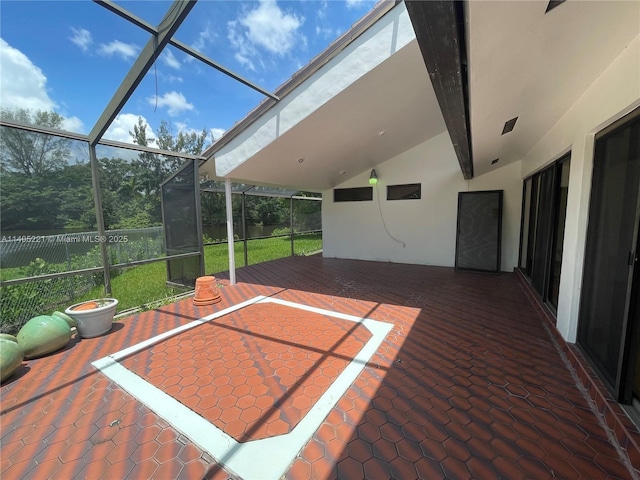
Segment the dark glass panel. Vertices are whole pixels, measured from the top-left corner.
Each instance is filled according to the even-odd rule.
[[[193,161],[186,161],[183,168],[162,185],[162,208],[167,256],[196,252],[200,251],[201,238],[199,238],[197,202],[200,200],[196,187],[197,178],[194,174],[194,166]],[[197,277],[201,275],[200,268],[200,256],[195,256],[168,261],[168,281],[179,284],[193,286]]]
[[[368,201],[371,201],[373,197],[373,187],[359,187],[357,188],[334,189],[334,202]]]
[[[536,229],[538,205],[539,193],[540,174],[536,174],[531,180],[531,199],[529,217],[529,222],[526,261],[526,274],[531,279],[533,262],[533,255],[536,236]]]
[[[550,274],[547,300],[556,310],[558,305],[560,278],[563,250],[564,235],[569,182],[570,160],[566,160],[561,162],[558,166],[558,175],[556,197],[556,212],[554,226],[554,241],[550,263]]]
[[[640,168],[638,122],[615,132],[596,142],[584,271],[578,341],[599,368],[609,383],[614,387],[617,373],[630,280],[629,256],[633,246]]]
[[[532,189],[532,178],[527,178],[524,183],[524,197],[522,211],[522,231],[520,251],[519,267],[525,270],[525,273],[527,267],[529,238],[531,211]]]
[[[538,293],[543,294],[546,279],[549,254],[551,243],[550,239],[552,226],[553,206],[554,178],[555,166],[552,166],[541,172],[539,180],[539,188],[538,205],[536,215],[536,232],[535,236],[531,277],[532,284]]]
[[[393,185],[387,186],[387,200],[398,200],[421,199],[421,184],[417,183],[418,184]]]

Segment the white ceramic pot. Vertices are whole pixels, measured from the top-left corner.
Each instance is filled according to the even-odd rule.
[[[70,316],[76,321],[78,334],[83,338],[93,338],[104,334],[111,330],[114,316],[118,302],[116,298],[103,298],[101,299],[91,300],[72,305],[65,310],[65,313]]]

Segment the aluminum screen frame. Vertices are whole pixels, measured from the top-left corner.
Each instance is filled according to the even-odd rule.
[[[194,287],[196,279],[204,274],[204,264],[202,230],[200,219],[200,200],[198,162],[193,160],[186,160],[184,165],[162,184],[162,212],[167,260],[167,283],[174,285],[181,285],[187,287]],[[175,256],[180,256],[180,258],[171,258]]]

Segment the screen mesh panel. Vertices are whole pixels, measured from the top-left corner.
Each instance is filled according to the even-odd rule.
[[[200,252],[200,242],[198,229],[197,200],[199,202],[197,185],[194,180],[198,180],[194,170],[194,165],[192,161],[187,161],[183,167],[166,182],[162,185],[162,200],[163,220],[165,232],[166,252],[167,256],[189,253]],[[168,281],[179,284],[190,286],[194,286],[196,278],[201,275],[200,268],[200,256],[168,260]]]

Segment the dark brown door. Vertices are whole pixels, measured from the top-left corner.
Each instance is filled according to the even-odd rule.
[[[500,272],[501,246],[502,204],[503,190],[495,191],[460,192],[458,200],[458,212],[455,269],[488,272]]]

